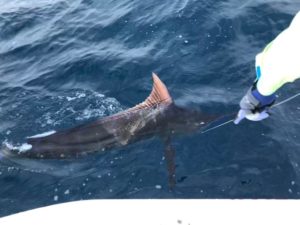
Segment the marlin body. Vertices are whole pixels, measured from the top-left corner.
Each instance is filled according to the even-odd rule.
[[[44,136],[37,135],[32,137],[27,138],[27,142],[28,150],[19,152],[10,149],[10,154],[20,157],[49,159],[50,158],[72,158],[98,151],[104,151],[114,148],[121,147],[140,140],[146,138],[156,135],[162,136],[169,149],[169,136],[175,133],[185,133],[196,130],[207,125],[210,122],[216,119],[216,116],[206,116],[197,111],[184,109],[175,105],[166,87],[156,74],[153,73],[153,88],[149,97],[143,102],[134,107],[110,116],[100,119],[88,124],[57,132]]]

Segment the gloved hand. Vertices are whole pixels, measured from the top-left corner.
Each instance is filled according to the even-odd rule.
[[[245,96],[244,96],[240,102],[240,109],[236,118],[234,121],[235,124],[237,124],[242,120],[245,118],[252,121],[259,121],[265,119],[269,117],[268,108],[273,105],[276,99],[275,94],[274,94],[267,96],[260,94],[256,87],[255,83],[248,91]]]

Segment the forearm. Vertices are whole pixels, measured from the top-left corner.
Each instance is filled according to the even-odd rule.
[[[258,91],[263,95],[267,96],[273,94],[277,90],[283,85],[288,82],[293,82],[295,79],[300,78],[300,13],[299,11],[293,20],[290,26],[276,37],[272,43],[265,48],[263,52],[257,55],[256,60],[256,66],[260,68],[260,78],[258,79],[257,86]]]

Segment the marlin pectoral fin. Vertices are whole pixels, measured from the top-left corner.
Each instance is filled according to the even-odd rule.
[[[165,139],[164,137],[165,151],[166,152],[164,152],[167,165],[168,175],[168,180],[169,188],[172,189],[174,188],[176,184],[175,167],[175,150],[172,145],[171,140],[169,136],[168,135]]]

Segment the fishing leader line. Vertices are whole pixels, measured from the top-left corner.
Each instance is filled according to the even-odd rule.
[[[210,131],[214,130],[228,124],[232,122],[234,122],[235,119],[231,119],[225,122],[210,128],[201,132],[201,134],[206,133]],[[270,108],[271,109],[286,103],[290,101],[299,96],[300,96],[300,93],[298,93],[282,101],[277,103],[277,104],[272,105]]]

